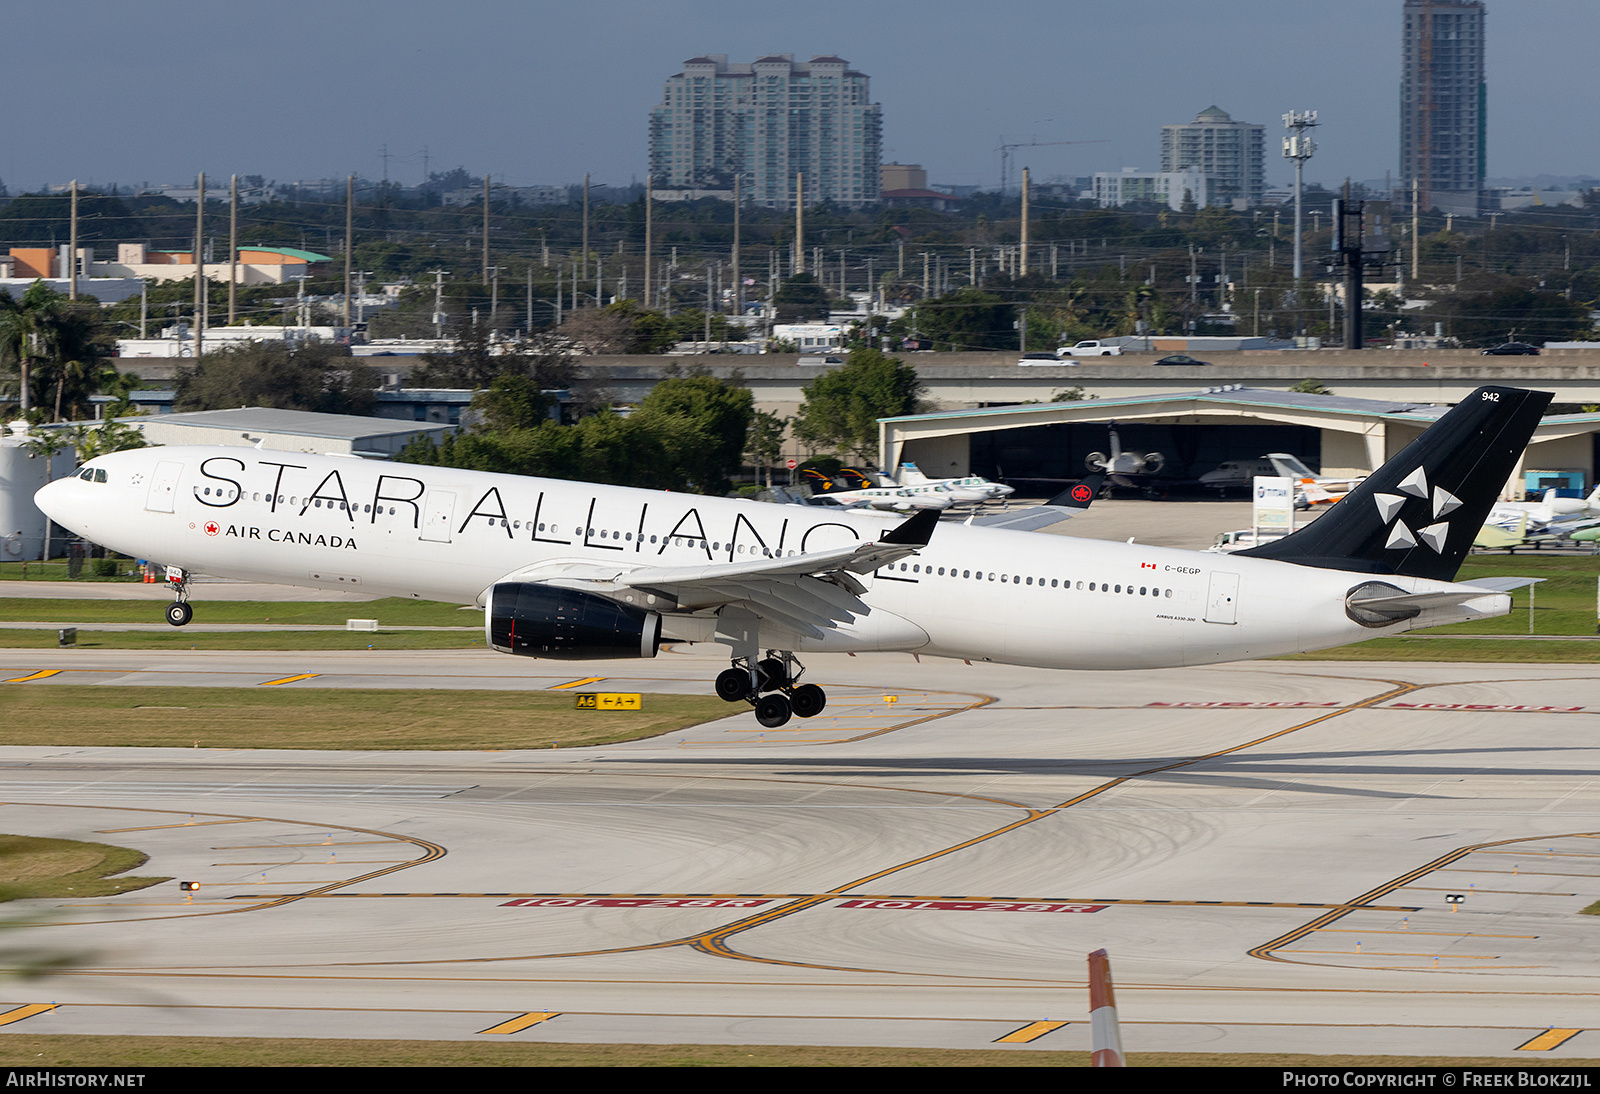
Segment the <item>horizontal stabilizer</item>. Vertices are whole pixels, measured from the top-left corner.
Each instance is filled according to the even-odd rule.
[[[1463,584],[1493,592],[1500,592],[1504,593],[1536,584],[1548,580],[1543,578],[1517,577],[1506,576],[1498,577],[1480,578]]]
[[[1454,606],[1487,596],[1503,595],[1499,590],[1458,588],[1452,590],[1360,596],[1353,595],[1346,600],[1349,607],[1387,613],[1402,612],[1411,609],[1423,610]]]

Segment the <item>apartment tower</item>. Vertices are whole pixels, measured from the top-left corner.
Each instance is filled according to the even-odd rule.
[[[649,124],[649,169],[656,188],[732,192],[738,174],[743,200],[753,205],[781,209],[793,208],[798,176],[802,175],[806,205],[828,201],[849,209],[878,202],[881,149],[881,107],[869,100],[869,78],[836,56],[821,56],[802,63],[787,54],[766,56],[750,63],[729,63],[725,54],[693,57],[665,83],[663,101],[651,110]]]
[[[1161,173],[1173,173],[1194,170],[1208,178],[1208,204],[1233,206],[1242,209],[1260,205],[1264,194],[1264,126],[1233,120],[1227,112],[1213,106],[1198,114],[1193,123],[1162,126]]]
[[[1484,184],[1486,157],[1486,98],[1484,39],[1485,5],[1479,0],[1404,0],[1403,72],[1401,91],[1400,172],[1407,200],[1415,182],[1420,209],[1473,216],[1479,213]]]

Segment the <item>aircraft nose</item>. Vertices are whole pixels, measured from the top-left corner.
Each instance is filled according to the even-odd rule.
[[[51,481],[34,494],[35,505],[53,522],[80,535],[87,535],[86,506],[82,504],[80,479],[69,477]]]

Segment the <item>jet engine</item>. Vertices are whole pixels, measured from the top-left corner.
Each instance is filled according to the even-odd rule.
[[[491,587],[485,611],[487,642],[496,652],[564,660],[647,658],[656,656],[661,630],[661,618],[658,613],[627,605],[599,595],[531,582],[504,582]]]

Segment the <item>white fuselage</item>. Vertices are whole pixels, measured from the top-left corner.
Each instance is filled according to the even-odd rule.
[[[836,548],[882,536],[883,517],[537,478],[236,447],[165,447],[110,454],[89,463],[106,475],[59,480],[38,493],[39,504],[59,525],[124,554],[211,575],[466,604],[480,604],[498,580],[532,581],[576,567],[592,572],[729,563]],[[1343,598],[1368,576],[1266,560],[950,524],[941,524],[917,555],[860,577],[870,612],[815,639],[762,630],[762,645],[796,650],[905,650],[940,656],[1056,668],[1115,669],[1192,665],[1319,649],[1425,626],[1507,613],[1510,599],[1498,593],[1374,629],[1348,619]],[[664,614],[663,634],[691,641],[709,640],[715,627],[714,608]],[[1458,588],[1442,582],[1385,576],[1406,592]]]

